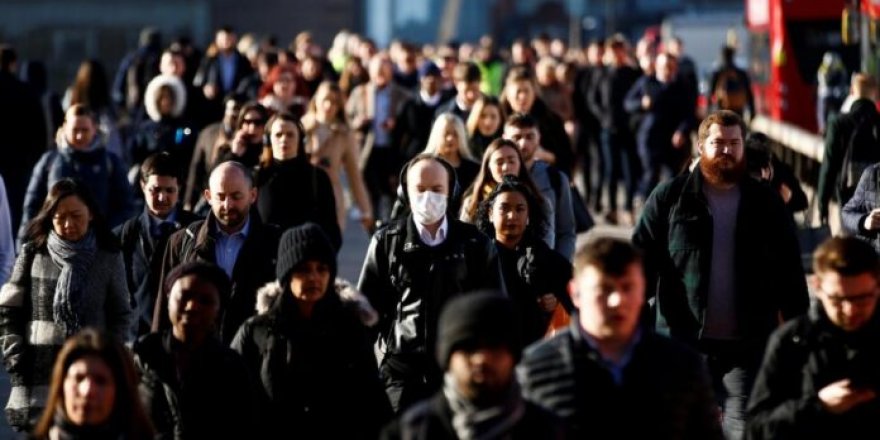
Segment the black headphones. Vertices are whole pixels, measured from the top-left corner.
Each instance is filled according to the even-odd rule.
[[[416,163],[425,160],[432,160],[440,164],[446,169],[449,180],[448,185],[449,190],[447,208],[451,206],[457,206],[461,191],[458,181],[455,169],[450,163],[438,156],[430,154],[419,154],[407,162],[401,169],[399,177],[399,184],[397,190],[398,197],[407,207],[409,204],[407,185],[407,178],[408,170]]]

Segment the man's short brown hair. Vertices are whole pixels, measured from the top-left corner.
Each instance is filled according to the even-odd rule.
[[[865,273],[869,273],[876,278],[880,278],[880,259],[871,245],[855,237],[832,237],[820,245],[813,254],[813,269],[816,274],[831,272],[844,276],[855,276]]]
[[[624,274],[631,264],[636,263],[641,264],[642,260],[641,252],[629,243],[618,239],[604,237],[591,240],[576,251],[574,258],[574,273],[575,277],[579,276],[586,267],[590,266],[595,268],[604,274],[615,276],[620,276]]]
[[[709,135],[709,128],[714,124],[724,127],[738,126],[740,128],[742,138],[745,139],[747,133],[747,129],[744,120],[736,113],[729,110],[719,110],[708,115],[701,123],[698,130],[698,144],[702,146],[708,137]]]
[[[481,81],[481,73],[477,65],[471,62],[467,62],[456,65],[452,74],[454,82],[465,82],[469,83]]]

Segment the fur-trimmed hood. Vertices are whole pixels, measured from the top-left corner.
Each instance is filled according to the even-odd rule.
[[[146,111],[151,120],[158,123],[162,119],[156,101],[161,86],[170,86],[175,96],[175,105],[171,115],[175,118],[180,117],[183,113],[187,100],[187,95],[186,88],[182,80],[174,75],[160,74],[151,80],[147,86],[144,96],[144,103]]]
[[[379,317],[378,313],[372,306],[369,300],[348,281],[341,278],[336,278],[334,284],[334,291],[338,296],[343,305],[357,314],[361,322],[367,327],[373,327],[378,321]],[[266,284],[257,291],[256,310],[257,314],[266,314],[284,290],[277,280]]]

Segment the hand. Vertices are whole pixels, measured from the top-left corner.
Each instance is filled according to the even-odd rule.
[[[792,196],[792,191],[786,184],[782,183],[779,189],[779,192],[783,200],[786,204],[791,200]],[[768,180],[772,179],[772,175],[768,176]]]
[[[652,104],[652,100],[650,96],[646,95],[644,95],[641,100],[641,105],[643,110],[648,110],[651,108]]]
[[[547,293],[538,298],[538,304],[545,312],[552,313],[555,309],[558,304],[558,301],[555,295],[551,293]]]
[[[538,147],[534,154],[534,158],[541,160],[550,164],[555,164],[556,160],[555,155],[551,152],[547,150],[542,147]]]
[[[392,131],[395,125],[395,120],[392,118],[387,118],[382,124],[382,128],[387,131]]]
[[[217,90],[215,85],[211,84],[206,84],[203,88],[203,92],[205,96],[208,100],[213,100],[217,95]]]
[[[673,134],[672,141],[672,145],[675,149],[679,149],[685,145],[686,134],[681,131],[677,131]]]
[[[876,391],[869,389],[865,389],[853,388],[849,379],[845,379],[831,383],[820,390],[818,394],[819,399],[825,409],[833,414],[841,414],[847,412],[854,407],[863,403],[867,402],[876,398]]]
[[[880,208],[876,208],[870,212],[866,218],[864,224],[864,228],[869,231],[874,230],[880,229]]]
[[[231,143],[231,150],[234,155],[238,156],[242,156],[246,153],[248,140],[248,136],[242,129],[237,130]]]
[[[375,220],[372,214],[365,214],[360,217],[360,222],[362,226],[367,233],[371,235],[375,228]]]

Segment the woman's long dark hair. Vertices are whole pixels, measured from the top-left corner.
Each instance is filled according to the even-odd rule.
[[[74,82],[71,88],[71,92],[70,101],[71,105],[76,104],[83,104],[87,105],[99,113],[110,108],[111,103],[110,96],[110,87],[106,72],[102,64],[93,58],[82,62],[79,68]]]
[[[528,222],[521,240],[541,240],[545,234],[548,228],[542,197],[527,184],[515,176],[507,175],[503,179],[479,205],[475,221],[476,226],[485,234],[494,240],[496,236],[495,228],[490,219],[490,214],[495,200],[502,194],[509,192],[519,192],[524,198],[528,206]]]
[[[487,147],[483,155],[480,170],[471,187],[467,189],[466,193],[469,198],[467,204],[462,207],[465,217],[471,219],[475,219],[480,205],[485,196],[487,188],[493,188],[499,183],[495,181],[489,168],[489,159],[493,153],[505,147],[513,149],[516,153],[520,163],[520,169],[517,177],[521,183],[529,187],[536,194],[540,194],[531,178],[519,149],[513,141],[507,139],[499,138],[491,142]]]
[[[118,427],[122,438],[131,439],[153,439],[154,429],[142,405],[137,389],[138,377],[131,355],[122,344],[106,333],[90,328],[86,328],[68,339],[61,348],[54,364],[46,407],[33,433],[34,438],[49,438],[49,432],[54,423],[54,417],[57,410],[64,410],[63,384],[69,368],[76,361],[88,356],[94,356],[102,360],[112,372],[115,383],[115,397],[114,406],[109,422]]]
[[[49,235],[53,228],[52,220],[59,203],[64,199],[71,196],[78,197],[87,207],[92,217],[90,225],[95,234],[98,247],[105,250],[114,251],[119,249],[118,240],[107,224],[102,213],[88,187],[77,180],[66,178],[55,183],[50,189],[40,211],[28,225],[27,230],[28,241],[33,243],[38,250],[46,247]]]

